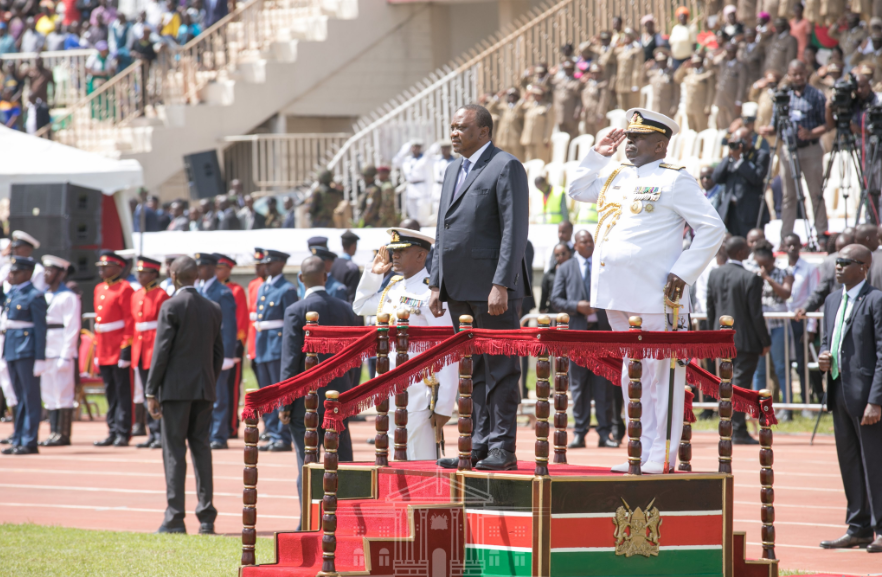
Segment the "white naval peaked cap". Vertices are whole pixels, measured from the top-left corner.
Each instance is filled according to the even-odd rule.
[[[32,236],[24,231],[17,230],[12,232],[11,236],[13,241],[13,247],[17,243],[14,241],[21,241],[27,243],[31,245],[36,249],[40,248],[41,243],[36,239]]]
[[[44,255],[42,258],[42,263],[44,267],[56,267],[61,269],[66,270],[71,266],[71,263],[66,260],[56,256],[50,255]]]
[[[642,108],[632,108],[627,111],[626,118],[628,124],[626,129],[626,133],[640,133],[647,134],[655,132],[665,135],[669,139],[674,135],[678,133],[680,128],[677,122],[663,114]]]
[[[434,244],[436,238],[411,229],[395,227],[385,231],[391,236],[391,240],[387,247],[389,249],[398,249],[416,246],[429,250]]]

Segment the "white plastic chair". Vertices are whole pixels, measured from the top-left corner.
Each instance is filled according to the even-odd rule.
[[[588,134],[584,134],[570,140],[567,161],[581,161],[588,153],[590,149],[594,144],[595,140],[595,136]]]
[[[575,176],[575,173],[579,167],[581,161],[574,160],[566,162],[563,166],[564,166],[565,183],[568,186]]]
[[[627,128],[626,111],[619,109],[614,109],[616,110],[609,111],[606,115],[610,122],[610,127],[623,129]]]
[[[566,176],[564,162],[552,162],[545,165],[546,176],[548,183],[554,186],[564,186]]]
[[[557,132],[551,135],[552,145],[552,162],[559,163],[565,162],[567,157],[567,149],[570,139],[569,134],[564,132]]]
[[[648,84],[640,90],[641,98],[641,107],[648,109],[652,109],[650,105],[652,101],[653,95],[653,88],[651,84]]]

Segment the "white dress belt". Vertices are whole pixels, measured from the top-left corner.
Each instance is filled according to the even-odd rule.
[[[125,321],[121,320],[115,322],[105,323],[95,323],[95,331],[98,333],[103,333],[110,332],[122,329],[125,327]]]
[[[255,312],[251,312],[250,314],[249,312],[249,317],[250,321],[256,321],[257,319],[257,313]]]
[[[147,321],[145,322],[140,322],[135,324],[135,328],[137,332],[144,332],[149,330],[153,330],[157,329],[158,325],[158,321]]]
[[[33,328],[35,323],[29,321],[9,320],[5,320],[5,330],[14,329],[20,329]]]
[[[268,321],[255,321],[254,325],[257,331],[270,330],[275,329],[282,328],[284,324],[284,320],[270,320]]]

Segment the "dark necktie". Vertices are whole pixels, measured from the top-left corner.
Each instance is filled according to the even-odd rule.
[[[585,264],[583,270],[583,281],[585,289],[586,298],[590,303],[591,290],[590,292],[591,278],[591,260],[586,258]]]

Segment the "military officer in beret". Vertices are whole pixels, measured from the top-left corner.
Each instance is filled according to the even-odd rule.
[[[78,354],[78,346],[81,327],[81,305],[80,298],[64,284],[70,264],[64,259],[50,255],[46,255],[41,258],[45,271],[45,277],[48,287],[44,295],[47,305],[46,370],[41,377],[41,395],[49,416],[51,436],[39,444],[43,446],[69,446],[74,409],[76,361]]]
[[[392,228],[387,231],[391,237],[390,243],[380,248],[371,266],[365,268],[357,289],[353,308],[357,314],[364,316],[374,316],[385,312],[390,314],[394,324],[396,312],[404,308],[410,312],[409,321],[410,326],[453,326],[449,311],[436,318],[430,311],[428,306],[430,293],[429,284],[430,276],[426,268],[426,258],[434,242],[433,237],[406,228]],[[432,412],[433,392],[429,385],[433,382],[431,377],[409,387],[408,392],[407,455],[409,460],[432,460],[437,458],[434,428],[440,428],[448,421],[452,412],[457,390],[458,378],[456,365],[449,365],[434,375],[438,382],[438,389]],[[381,289],[384,277],[392,269],[394,273],[386,287]],[[395,365],[395,355],[390,355],[391,367]]]
[[[159,285],[161,263],[156,260],[141,256],[137,259],[135,267],[138,282],[141,286],[132,296],[132,313],[135,323],[135,334],[132,347],[132,364],[138,372],[142,384],[146,385],[148,375],[152,360],[160,309],[163,303],[170,298],[170,294]],[[161,422],[155,419],[145,409],[148,433],[146,441],[136,445],[137,448],[161,448]]]
[[[30,281],[37,263],[30,257],[13,256],[10,260],[10,271],[7,279],[11,286],[10,290],[6,295],[0,325],[5,332],[3,356],[8,366],[12,386],[18,400],[14,416],[14,432],[10,447],[3,450],[3,454],[21,455],[38,453],[38,433],[42,410],[40,384],[40,375],[45,371],[46,327],[46,301],[42,293]]]
[[[219,304],[222,312],[221,334],[224,347],[224,359],[216,387],[216,398],[213,408],[210,435],[210,449],[226,449],[231,430],[230,405],[232,379],[236,356],[237,328],[236,303],[231,290],[218,280],[216,274],[218,259],[214,253],[196,253],[194,257],[197,265],[197,280],[194,286],[201,295]]]
[[[254,322],[256,333],[255,359],[257,366],[257,378],[260,389],[281,381],[282,341],[285,309],[298,300],[297,287],[283,276],[283,269],[290,255],[276,250],[265,250],[263,262],[266,266],[267,278],[258,290],[257,311],[257,318]],[[265,432],[269,437],[268,443],[259,448],[263,451],[292,451],[292,437],[289,427],[281,423],[278,416],[279,409],[275,409],[271,413],[264,414]]]
[[[102,250],[97,264],[103,281],[94,288],[96,357],[104,384],[108,405],[107,419],[109,430],[108,438],[93,443],[97,446],[127,446],[131,436],[133,404],[132,389],[130,376],[131,348],[135,330],[131,302],[134,291],[128,282],[122,276],[127,263],[125,258],[109,250]]]
[[[630,316],[641,316],[643,330],[656,331],[672,330],[673,311],[667,304],[681,303],[677,327],[685,329],[690,303],[687,285],[692,285],[719,249],[725,233],[725,226],[693,177],[681,167],[663,163],[670,139],[680,128],[666,115],[635,107],[627,112],[628,129],[614,129],[595,146],[581,163],[568,189],[569,196],[581,202],[597,203],[598,223],[594,236],[596,244],[591,282],[592,305],[605,310],[613,331],[628,331]],[[667,431],[670,359],[643,359],[642,471],[659,474],[664,470]],[[685,366],[676,368],[670,446],[678,447],[681,433],[685,387]],[[687,224],[694,230],[695,236],[688,251],[682,248],[683,229]],[[621,164],[610,158],[623,143],[628,161]],[[627,372],[623,367],[622,392],[627,398]],[[676,449],[668,456],[672,468],[676,459]],[[614,471],[627,472],[626,464],[614,467]]]

